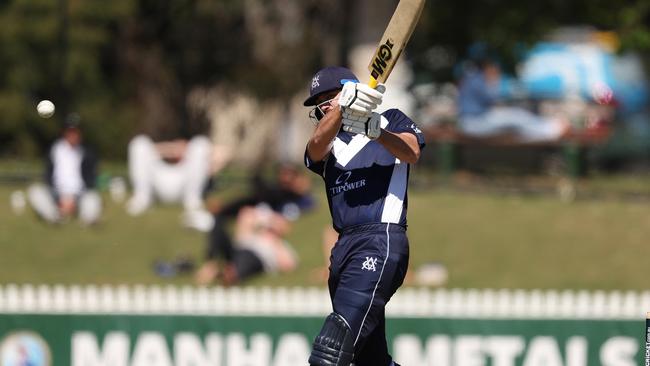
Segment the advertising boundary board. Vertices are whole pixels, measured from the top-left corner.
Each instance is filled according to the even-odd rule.
[[[326,288],[213,287],[209,288],[162,286],[111,286],[13,285],[0,285],[0,365],[65,366],[278,366],[305,365],[311,342],[331,308]],[[412,288],[406,287],[396,294],[387,308],[387,332],[390,350],[401,366],[542,366],[643,365],[646,343],[645,318],[650,305],[650,291],[603,291]]]
[[[0,365],[13,366],[8,360],[21,344],[36,355],[31,357],[44,360],[40,365],[104,366],[210,365],[215,366],[278,366],[305,365],[311,341],[321,325],[322,318],[310,316],[225,316],[90,314],[1,314],[0,319]],[[396,359],[404,365],[458,366],[483,365],[559,365],[576,366],[599,365],[641,365],[644,346],[644,321],[617,320],[421,318],[400,317],[387,319],[389,347]],[[39,343],[45,350],[35,349]]]

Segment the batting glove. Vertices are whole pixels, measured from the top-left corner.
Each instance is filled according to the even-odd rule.
[[[361,113],[369,117],[374,110],[381,104],[385,88],[383,86],[374,89],[365,84],[350,82],[344,83],[344,85],[339,95],[338,102],[342,109],[342,112],[355,113]]]
[[[381,117],[378,113],[373,112],[370,117],[354,117],[350,119],[343,118],[342,123],[342,129],[347,132],[364,135],[373,140],[377,139],[381,133],[381,129],[380,125]]]

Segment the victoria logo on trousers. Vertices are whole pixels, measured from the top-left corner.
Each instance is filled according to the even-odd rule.
[[[362,264],[362,270],[366,270],[375,272],[376,270],[377,258],[371,257],[366,257],[366,259]]]

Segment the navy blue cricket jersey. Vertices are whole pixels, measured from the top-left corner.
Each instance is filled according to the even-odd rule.
[[[305,151],[305,164],[312,171],[322,176],[325,182],[328,201],[334,227],[338,231],[356,225],[372,223],[393,223],[406,226],[407,192],[409,169],[409,164],[400,161],[378,142],[371,140],[366,136],[340,131],[333,142],[331,153],[322,161],[314,162]],[[411,133],[416,136],[421,149],[425,146],[423,133],[412,120],[402,112],[396,109],[390,109],[381,114],[381,127],[387,131],[395,133]]]

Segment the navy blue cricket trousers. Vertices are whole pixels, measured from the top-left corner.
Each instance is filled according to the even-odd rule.
[[[385,306],[396,291],[402,284],[407,271],[409,258],[409,246],[405,228],[396,224],[381,223],[355,226],[342,231],[336,244],[331,251],[330,268],[328,283],[334,311],[343,317],[351,328],[355,344],[354,362],[356,366],[388,366],[392,364],[392,359],[388,351],[385,332]]]

